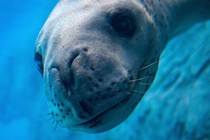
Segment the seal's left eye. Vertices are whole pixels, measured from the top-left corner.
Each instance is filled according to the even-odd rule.
[[[136,29],[136,25],[134,17],[134,15],[132,15],[132,13],[125,9],[116,9],[118,10],[114,10],[109,13],[109,20],[112,27],[119,33],[120,33],[120,35],[127,37],[133,35]]]
[[[38,68],[39,72],[43,75],[43,69],[42,56],[38,53],[36,53],[35,55],[35,59],[34,57],[36,63],[37,63]]]

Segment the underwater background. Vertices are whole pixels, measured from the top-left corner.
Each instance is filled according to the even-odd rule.
[[[112,130],[103,133],[95,134],[88,134],[80,132],[76,132],[54,125],[48,115],[48,108],[46,104],[42,78],[37,69],[34,60],[34,49],[36,38],[41,28],[51,11],[58,1],[56,0],[9,0],[5,1],[1,0],[0,3],[0,140],[83,140],[87,139],[92,140],[182,140],[210,140],[210,21],[197,24],[189,30],[173,39],[169,42],[161,57],[159,69],[154,83],[136,109],[126,121]]]

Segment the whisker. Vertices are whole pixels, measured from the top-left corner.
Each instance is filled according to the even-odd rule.
[[[142,80],[146,78],[148,76],[145,76],[145,77],[137,79],[131,80],[128,81],[130,82],[137,82]]]
[[[132,92],[127,92],[125,93],[131,95],[132,93],[132,96],[138,96],[138,95]]]
[[[52,125],[54,125],[55,121],[55,119],[53,117]]]
[[[152,66],[155,64],[157,64],[159,61],[160,60],[156,61],[144,67],[143,67],[140,69],[138,70],[140,71]]]
[[[126,92],[126,94],[131,95],[129,94],[134,94],[130,92]]]
[[[54,128],[54,133],[56,131],[58,124],[57,120]]]
[[[51,116],[51,115],[50,111],[47,115],[47,116]]]
[[[137,83],[140,85],[151,85],[153,83]]]
[[[46,121],[49,121],[53,119],[53,116],[52,116]]]
[[[138,93],[145,94],[145,92],[138,91],[136,90],[131,90],[134,92]]]
[[[123,107],[123,104],[121,103],[118,104],[122,107]]]
[[[42,121],[42,120],[45,120],[46,121],[50,116],[49,112],[48,114],[45,114],[45,113],[40,115],[40,116],[37,116],[37,120]],[[49,114],[49,115],[48,114]]]

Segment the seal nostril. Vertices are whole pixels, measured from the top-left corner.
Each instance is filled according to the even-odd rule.
[[[76,57],[79,56],[79,52],[77,51],[73,52],[72,52],[71,56],[70,54],[69,63],[68,64],[71,69],[71,66]]]

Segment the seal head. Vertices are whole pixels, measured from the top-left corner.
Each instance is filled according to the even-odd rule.
[[[95,133],[105,131],[116,126],[127,118],[141,99],[153,80],[157,69],[157,62],[160,53],[154,44],[158,44],[156,41],[156,31],[150,18],[145,12],[143,8],[131,1],[118,0],[114,2],[110,0],[101,2],[92,0],[90,1],[61,1],[56,7],[49,17],[41,31],[37,40],[35,55],[35,59],[44,78],[47,99],[52,117],[59,124],[73,130],[77,130]]]

